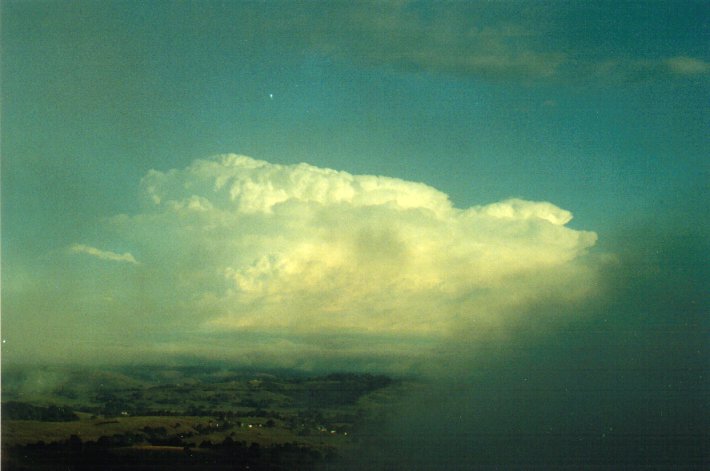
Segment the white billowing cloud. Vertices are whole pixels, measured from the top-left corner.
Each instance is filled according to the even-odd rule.
[[[550,203],[513,199],[466,209],[455,208],[444,193],[423,184],[384,177],[358,175],[306,165],[277,165],[243,156],[224,155],[165,172],[150,171],[141,182],[146,204],[143,213],[113,218],[114,229],[140,248],[145,269],[151,274],[141,286],[141,296],[161,299],[162,328],[182,328],[207,336],[238,335],[266,335],[318,351],[324,338],[378,339],[398,351],[449,335],[461,325],[499,325],[529,303],[543,298],[576,299],[590,289],[592,273],[582,257],[595,242],[596,234],[565,227],[572,215]],[[342,341],[337,348],[363,351],[362,345]],[[237,348],[245,349],[244,337]],[[175,313],[183,312],[178,323]]]
[[[110,251],[103,250],[93,247],[81,244],[75,244],[70,247],[70,251],[74,253],[81,253],[90,255],[103,260],[119,262],[125,262],[133,264],[139,264],[132,254],[128,252],[120,254]]]
[[[402,209],[421,208],[437,212],[449,210],[450,204],[446,195],[424,184],[406,182],[392,178],[369,176],[354,176],[347,173],[303,164],[292,166],[275,165],[243,156],[225,155],[216,160],[198,161],[185,170],[164,173],[152,171],[144,178],[142,184],[146,193],[155,204],[166,203],[174,209],[207,210],[222,208],[236,214],[273,213],[274,207],[287,202],[312,203],[323,205],[346,204],[353,207],[392,205]],[[198,190],[199,194],[191,193]]]

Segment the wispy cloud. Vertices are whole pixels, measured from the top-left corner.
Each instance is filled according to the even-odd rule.
[[[292,28],[301,31],[309,31],[307,45],[323,52],[353,60],[378,65],[391,65],[402,68],[446,73],[455,75],[484,77],[489,79],[536,80],[555,76],[560,66],[565,63],[567,54],[563,51],[540,47],[545,32],[498,16],[500,8],[485,10],[470,4],[447,4],[446,9],[427,4],[424,12],[415,2],[377,2],[345,5],[328,10],[328,15],[297,16],[289,22]],[[491,16],[490,11],[498,12]]]
[[[588,82],[593,81],[600,83],[614,82],[618,83],[629,82],[639,83],[657,80],[690,79],[702,79],[710,77],[710,64],[700,59],[684,56],[676,56],[667,58],[653,59],[610,59],[598,61],[592,61],[575,65],[577,69],[575,74],[581,76],[580,80]]]
[[[675,56],[677,57],[672,57],[665,60],[665,64],[672,73],[687,76],[691,76],[706,75],[710,73],[710,63],[701,59],[685,56]]]
[[[267,30],[289,31],[294,45],[355,62],[418,71],[425,71],[491,80],[533,83],[545,81],[579,82],[600,81],[643,81],[706,76],[709,72],[707,61],[684,50],[647,53],[648,45],[625,43],[604,16],[614,14],[575,5],[542,4],[526,8],[517,4],[498,3],[448,2],[443,5],[428,2],[399,1],[395,2],[375,2],[337,3],[326,9],[293,11],[287,16],[263,20]],[[580,31],[564,19],[590,15],[595,15],[594,25]],[[603,46],[613,34],[617,37],[614,47]],[[629,13],[629,22],[633,23],[635,14]]]
[[[103,250],[93,247],[81,244],[75,244],[70,247],[70,251],[73,253],[81,253],[90,255],[103,260],[119,262],[125,262],[133,264],[138,264],[138,262],[132,254],[128,252],[120,254],[110,251]]]

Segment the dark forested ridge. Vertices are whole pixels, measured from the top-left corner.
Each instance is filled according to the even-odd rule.
[[[57,422],[74,421],[79,420],[79,416],[74,413],[70,408],[52,405],[46,407],[29,404],[17,401],[10,401],[2,404],[2,416],[3,420],[28,420],[52,422]]]

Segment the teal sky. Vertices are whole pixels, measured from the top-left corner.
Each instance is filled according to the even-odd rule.
[[[193,264],[179,238],[192,236],[172,219],[147,220],[152,213],[144,191],[149,171],[177,171],[186,189],[193,183],[192,161],[230,152],[281,165],[304,163],[357,175],[376,175],[428,185],[449,196],[452,206],[462,210],[510,199],[550,203],[575,215],[569,229],[596,232],[598,242],[579,242],[578,250],[613,251],[609,241],[635,220],[681,233],[691,228],[707,234],[710,67],[710,9],[705,1],[593,2],[404,2],[28,1],[2,1],[2,259],[4,352],[11,359],[58,356],[73,334],[81,344],[91,337],[116,340],[118,331],[134,332],[124,347],[159,338],[169,343],[204,334],[227,351],[229,340],[208,330],[222,324],[238,331],[250,308],[262,319],[267,315],[244,298],[232,299],[230,288],[212,288],[208,265]],[[168,310],[169,288],[214,294],[217,300],[200,315],[146,312]],[[367,239],[367,257],[373,257],[392,240],[418,231],[404,215],[400,226]],[[438,291],[435,307],[451,304],[441,293],[455,293],[459,300],[491,287],[460,275],[460,284]],[[247,248],[228,245],[211,255],[221,273],[252,262],[241,251],[229,268],[216,263],[220,256]],[[102,304],[101,283],[112,285],[121,308]],[[287,230],[253,223],[255,237]],[[33,334],[40,325],[48,325],[46,350]],[[303,297],[303,309],[333,309]],[[353,216],[333,219],[341,224],[366,216],[356,209]],[[248,335],[264,335],[273,326],[267,322]],[[162,223],[167,228],[163,245],[155,243]],[[341,333],[361,323],[332,324]],[[427,344],[432,338],[424,328],[417,342]],[[275,254],[274,246],[259,246],[260,253]],[[238,232],[246,223],[241,219],[228,228]],[[355,306],[367,288],[352,293]],[[138,281],[162,276],[155,286]],[[116,223],[118,215],[127,215],[129,223]],[[99,319],[95,312],[117,313]],[[9,345],[26,345],[14,352]],[[400,335],[394,326],[387,335]]]

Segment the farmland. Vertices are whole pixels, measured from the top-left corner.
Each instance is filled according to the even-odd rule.
[[[346,373],[310,375],[288,371],[255,371],[217,367],[176,367],[135,366],[119,368],[92,369],[72,368],[35,368],[3,371],[2,469],[90,469],[97,466],[109,469],[315,469],[353,451],[362,437],[362,424],[373,422],[387,410],[387,405],[414,383],[379,375]]]

